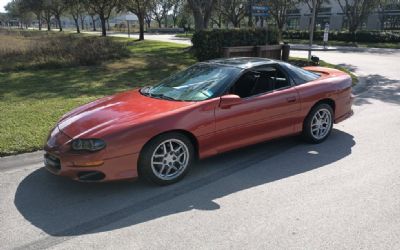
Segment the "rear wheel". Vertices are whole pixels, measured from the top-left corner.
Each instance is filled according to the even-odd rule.
[[[332,130],[333,124],[333,111],[330,105],[323,103],[315,106],[310,112],[304,122],[303,129],[303,136],[308,142],[315,143],[319,143],[323,141],[328,137]]]
[[[156,137],[149,142],[144,148],[140,156],[139,165],[141,174],[147,179],[154,183],[161,185],[166,185],[174,183],[182,179],[187,173],[193,162],[194,156],[194,148],[190,140],[185,135],[178,133],[168,133]]]

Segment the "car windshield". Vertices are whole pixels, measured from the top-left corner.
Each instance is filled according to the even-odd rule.
[[[241,69],[235,67],[216,64],[198,63],[165,79],[160,83],[152,87],[147,87],[140,90],[143,95],[164,99],[182,101],[199,101],[208,99],[219,95],[232,80],[236,76],[240,73]]]

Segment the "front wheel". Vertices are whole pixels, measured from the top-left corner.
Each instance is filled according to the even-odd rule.
[[[180,180],[185,176],[193,162],[194,156],[194,148],[190,140],[185,135],[178,133],[167,133],[159,136],[151,140],[143,149],[139,160],[140,173],[147,179],[154,183],[161,185],[166,185],[174,183]]]
[[[303,129],[303,136],[308,142],[315,143],[319,143],[323,141],[328,137],[332,130],[333,126],[333,111],[330,105],[322,103],[316,106],[311,110],[304,122]]]

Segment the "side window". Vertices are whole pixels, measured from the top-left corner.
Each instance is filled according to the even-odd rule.
[[[273,67],[275,68],[274,86],[274,90],[277,90],[289,87],[291,86],[290,81],[286,75],[278,68]]]
[[[235,94],[242,98],[245,98],[251,96],[258,80],[260,76],[261,75],[257,72],[250,71],[242,75],[232,87],[230,91],[231,94]]]
[[[250,71],[241,76],[231,89],[230,92],[231,94],[235,94],[243,98],[249,97],[254,95],[258,95],[264,93],[270,92],[281,89],[286,88],[291,86],[290,81],[287,77],[279,68],[272,66],[262,66],[254,69],[254,71]]]

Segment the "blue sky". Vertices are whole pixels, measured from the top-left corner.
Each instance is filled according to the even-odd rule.
[[[7,3],[11,1],[12,0],[0,0],[0,12],[5,12],[4,7]]]

